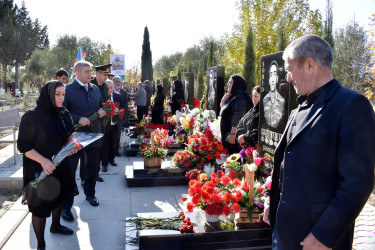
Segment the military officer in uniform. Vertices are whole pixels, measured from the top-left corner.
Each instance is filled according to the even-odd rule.
[[[106,83],[107,78],[108,80],[108,75],[110,75],[111,74],[110,69],[112,65],[113,64],[107,64],[105,65],[96,66],[92,67],[96,70],[96,75],[91,81],[91,83],[97,86],[100,90],[102,97],[103,101],[109,100],[108,99],[108,87]],[[96,180],[100,182],[104,181],[102,177],[99,175],[100,167],[100,161],[97,167],[97,175]],[[104,127],[102,125],[102,131],[104,131]]]
[[[277,68],[278,66],[276,61],[271,62],[269,77],[270,92],[265,96],[263,100],[264,114],[265,119],[267,124],[272,128],[277,128],[281,120],[282,120],[285,100],[284,99],[278,92],[276,86],[278,81]]]

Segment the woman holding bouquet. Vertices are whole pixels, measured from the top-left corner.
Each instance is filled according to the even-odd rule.
[[[43,171],[48,175],[38,186],[29,193],[27,200],[29,210],[32,214],[32,223],[38,243],[38,249],[45,249],[44,232],[47,217],[52,213],[52,223],[50,229],[50,233],[66,234],[64,235],[73,234],[72,230],[60,224],[60,220],[63,199],[74,195],[75,187],[75,183],[69,163],[69,158],[66,158],[56,169],[51,160],[53,155],[57,153],[74,131],[74,127],[72,119],[68,111],[62,105],[65,95],[65,87],[60,81],[50,81],[43,86],[35,108],[30,110],[22,117],[17,144],[19,150],[23,155],[23,182],[24,188],[39,175]]]
[[[237,127],[241,118],[247,113],[249,109],[253,107],[253,103],[250,97],[246,91],[247,89],[247,84],[245,80],[239,75],[232,75],[229,80],[227,86],[227,93],[223,96],[221,109],[220,114],[221,117],[220,124],[222,143],[224,147],[228,149],[231,154],[239,152],[239,145],[236,139]]]

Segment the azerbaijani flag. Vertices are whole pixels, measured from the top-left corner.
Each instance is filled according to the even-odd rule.
[[[75,61],[73,66],[73,70],[71,75],[70,78],[73,78],[73,74],[75,73],[75,66],[78,61],[84,61],[85,59],[83,51],[81,46],[80,45],[78,52],[77,57]]]

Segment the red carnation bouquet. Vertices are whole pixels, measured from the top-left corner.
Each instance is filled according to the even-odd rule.
[[[208,215],[219,215],[224,214],[227,216],[233,211],[234,213],[238,213],[240,209],[238,202],[242,200],[242,193],[240,189],[242,182],[237,179],[232,180],[220,170],[219,170],[217,174],[212,172],[210,181],[207,180],[207,175],[203,173],[198,176],[198,180],[190,180],[189,185],[189,191],[188,191],[191,201],[187,202],[187,208],[189,212],[192,212],[194,208],[199,208],[205,211]]]
[[[116,114],[115,110],[116,106],[111,100],[106,101],[108,102],[102,104],[102,110],[103,110],[107,113],[106,116],[106,120],[105,118],[104,123],[105,125],[109,118],[107,115],[111,116],[115,116]],[[91,115],[88,119],[90,122],[90,123],[98,119],[99,118],[99,114],[100,113],[96,112],[95,113]],[[75,130],[83,126],[82,125],[78,123],[74,125]]]
[[[182,168],[190,168],[195,167],[196,163],[197,163],[197,159],[194,153],[191,152],[186,150],[182,150],[184,151],[177,151],[172,160],[172,164],[177,167]]]
[[[226,155],[228,154],[228,150],[223,147],[222,143],[216,140],[210,128],[208,127],[205,131],[205,133],[200,132],[196,132],[192,135],[189,137],[188,144],[190,150],[197,155],[202,156],[203,156],[209,160],[221,160],[223,154]]]

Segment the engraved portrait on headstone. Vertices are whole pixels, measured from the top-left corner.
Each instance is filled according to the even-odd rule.
[[[290,90],[289,85],[286,80],[286,72],[284,66],[284,62],[282,58],[282,52],[272,54],[261,57],[261,95],[260,104],[259,127],[259,146],[262,148],[263,152],[273,155],[276,147],[280,140],[288,119],[289,114],[291,106],[289,101],[290,99]]]
[[[221,66],[213,66],[215,67],[208,68],[207,71],[207,104],[206,109],[209,110],[214,110],[218,116],[220,110],[220,101],[224,94],[224,85],[225,67]]]
[[[278,65],[276,61],[272,61],[269,70],[269,91],[267,95],[263,99],[264,115],[266,123],[272,128],[277,128],[282,119],[283,115],[285,100],[279,93],[276,87],[278,82],[279,77],[277,73]]]
[[[215,110],[215,86],[214,82],[215,78],[214,70],[212,68],[209,72],[209,77],[207,91],[207,109],[210,110]]]

